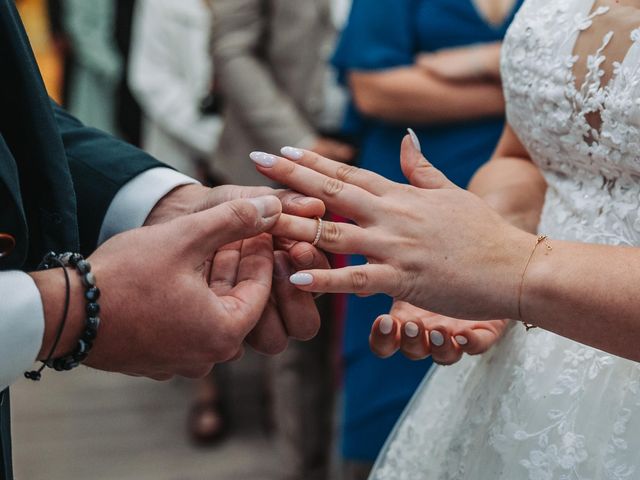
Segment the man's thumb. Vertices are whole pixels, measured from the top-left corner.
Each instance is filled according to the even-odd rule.
[[[409,129],[409,135],[406,135],[402,143],[401,152],[401,168],[405,176],[411,185],[419,188],[428,189],[457,188],[443,173],[432,165],[422,154],[419,141],[413,130]]]
[[[275,225],[282,211],[282,206],[279,199],[274,196],[265,196],[249,199],[240,199],[227,202],[213,208],[183,217],[177,221],[178,234],[187,241],[183,247],[187,254],[192,252],[196,255],[206,257],[219,248],[233,242],[253,237],[268,230]]]

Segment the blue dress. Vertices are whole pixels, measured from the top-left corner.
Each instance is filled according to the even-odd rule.
[[[512,12],[501,26],[492,26],[483,19],[470,0],[354,0],[351,14],[333,60],[344,82],[349,71],[370,71],[412,65],[417,53],[501,40],[522,1],[517,1]],[[344,349],[345,383],[341,449],[346,460],[369,462],[375,460],[386,438],[430,366],[432,361],[412,362],[399,355],[386,360],[377,359],[369,350],[368,340],[371,324],[378,315],[388,312],[392,302],[388,297],[380,295],[368,298],[350,297],[347,303]],[[502,118],[477,120],[438,126],[392,125],[380,120],[361,117],[352,106],[344,129],[360,139],[359,165],[399,182],[406,182],[399,167],[399,146],[408,126],[414,127],[428,159],[458,185],[465,187],[477,169],[488,160],[500,137],[504,122]],[[363,263],[365,259],[354,257],[352,263]]]

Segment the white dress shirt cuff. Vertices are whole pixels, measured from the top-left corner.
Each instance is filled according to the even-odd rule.
[[[28,274],[17,271],[0,272],[0,296],[11,301],[0,300],[0,391],[22,376],[25,371],[30,369],[36,359],[42,344],[44,332],[44,313],[40,294],[33,280]]]
[[[110,238],[125,231],[141,227],[156,204],[168,193],[179,186],[198,183],[197,181],[185,175],[165,167],[159,167],[145,171],[131,180],[122,187],[111,202],[104,219],[99,235],[98,244],[102,244]]]

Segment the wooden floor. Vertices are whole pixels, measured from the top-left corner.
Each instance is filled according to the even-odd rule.
[[[211,449],[197,449],[190,446],[185,435],[184,423],[190,388],[189,382],[158,383],[82,369],[67,375],[48,371],[40,384],[21,382],[12,389],[12,402],[14,429],[14,459],[17,480],[254,480],[277,479],[277,460],[272,444],[263,432],[260,363],[257,356],[231,366],[232,385],[230,389],[234,430],[227,441]]]

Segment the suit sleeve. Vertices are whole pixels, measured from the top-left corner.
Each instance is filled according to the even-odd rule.
[[[117,194],[123,186],[145,171],[160,167],[168,167],[139,149],[132,146],[98,130],[86,127],[54,103],[53,107],[56,120],[63,141],[71,172],[77,200],[78,218],[81,252],[87,254],[93,251],[98,244],[98,238],[106,213]]]
[[[167,193],[178,186],[197,182],[163,165],[143,152],[101,132],[86,127],[55,105],[54,110],[68,156],[77,197],[82,250],[88,254],[97,244],[120,232],[141,226],[154,205]],[[31,277],[27,273],[16,271],[0,272],[0,292],[7,293],[5,301],[0,302],[0,350],[2,357],[0,364],[0,391],[17,379],[32,365],[40,349],[44,332],[44,315],[40,294]]]
[[[222,89],[227,108],[233,108],[236,114],[241,115],[245,126],[251,130],[253,136],[260,139],[263,144],[276,145],[296,144],[302,147],[309,147],[314,143],[316,136],[314,129],[300,113],[293,101],[276,83],[270,72],[270,68],[259,56],[259,52],[267,38],[267,24],[266,17],[268,10],[265,0],[217,0],[211,4],[214,14],[213,37],[214,64]]]

